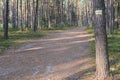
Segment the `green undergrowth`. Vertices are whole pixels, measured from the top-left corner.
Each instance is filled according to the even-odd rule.
[[[93,38],[91,42],[91,55],[94,56],[95,56],[95,42],[94,33],[94,29],[92,28],[87,28],[86,30],[88,33],[94,35],[92,36]]]
[[[110,67],[111,72],[115,75],[116,74],[120,74],[120,30],[115,30],[114,34],[113,35],[109,35],[108,33],[108,49],[110,62],[111,68]],[[91,53],[95,58],[95,41],[94,39],[91,43]],[[93,34],[94,34],[94,30],[92,28],[88,28],[87,31],[88,33]]]
[[[26,43],[32,40],[33,39],[39,38],[47,34],[47,32],[41,31],[42,32],[37,32],[25,31],[21,32],[16,30],[13,30],[13,31],[9,29],[9,39],[7,40],[5,40],[3,36],[3,32],[4,31],[0,30],[0,52],[1,54],[4,50],[5,49],[6,49],[13,46],[17,46],[21,44]]]
[[[9,30],[9,39],[7,40],[5,40],[3,36],[4,32],[3,34],[3,29],[4,28],[0,27],[0,53],[1,53],[6,49],[10,47],[14,47],[19,45],[22,44],[29,42],[34,39],[37,39],[42,37],[52,32],[57,32],[68,29],[72,28],[73,27],[66,26],[59,28],[55,27],[57,28],[45,28],[41,30],[40,31],[39,27],[37,32],[32,32],[31,29],[24,29],[24,31],[22,32],[19,31],[19,29],[13,29],[10,25]]]

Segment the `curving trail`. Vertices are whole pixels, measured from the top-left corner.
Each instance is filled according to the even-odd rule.
[[[64,32],[53,33],[40,39],[34,40],[31,42],[27,44],[22,45],[16,49],[12,49],[8,50],[5,54],[1,55],[0,56],[0,80],[90,80],[90,78],[86,76],[89,74],[89,73],[94,71],[94,65],[90,56],[90,50],[89,48],[91,39],[91,35],[86,33],[85,28],[74,28],[74,29],[63,31]]]

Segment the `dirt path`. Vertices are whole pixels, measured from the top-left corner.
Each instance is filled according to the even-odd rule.
[[[3,55],[0,56],[0,80],[90,80],[90,77],[89,79],[85,79],[88,77],[86,77],[90,72],[94,70],[91,58],[89,54],[90,54],[89,46],[90,46],[91,35],[90,35],[86,33],[84,28],[77,28],[73,29],[62,32],[51,34],[48,36],[44,37],[44,38],[32,41],[31,43],[25,44],[14,50],[12,49]]]

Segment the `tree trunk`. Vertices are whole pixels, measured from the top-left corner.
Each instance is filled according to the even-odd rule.
[[[26,28],[31,27],[31,10],[30,7],[31,9],[30,2],[29,0],[28,0],[26,0]]]
[[[22,0],[20,0],[20,31],[23,31],[23,26],[22,21],[23,23],[22,15],[23,17],[22,12]]]
[[[16,26],[18,29],[19,21],[19,11],[18,13],[19,9],[18,11],[19,7],[19,0],[17,0],[17,22]]]
[[[110,0],[110,9],[109,7],[110,11],[110,34],[113,34],[114,30],[114,10],[113,3],[114,5],[114,0]]]
[[[105,0],[106,12],[106,29],[108,32],[109,28],[109,18],[110,20],[109,15],[109,11],[108,4],[109,6],[108,0]]]
[[[40,13],[39,17],[39,21],[40,31],[42,28],[42,21],[43,17],[42,19],[43,15],[43,0],[40,1],[41,5],[39,9],[39,15]]]
[[[108,46],[107,41],[106,28],[106,24],[105,11],[105,7],[104,0],[94,0],[94,11],[95,17],[94,15],[95,20],[94,18],[95,22],[94,20],[95,24],[94,22],[95,26],[94,28],[95,30],[95,34],[96,48],[96,80],[111,80],[109,79],[108,79],[110,75],[109,67],[108,54]]]
[[[33,25],[33,32],[36,32],[37,31],[38,21],[38,4],[39,0],[36,0],[36,5],[33,6],[35,6],[34,10],[34,14]],[[34,3],[32,4],[35,4],[35,0],[33,1]]]
[[[8,28],[9,16],[9,0],[6,0],[5,2],[5,6],[4,10],[5,8],[5,12],[4,15],[5,13],[4,19],[5,17],[3,24],[4,22],[4,38],[7,39],[8,39]]]
[[[50,13],[50,0],[47,1],[48,5],[47,3],[47,8],[48,16],[47,14],[48,18],[48,28],[51,28],[51,24]]]
[[[16,28],[16,7],[15,9],[16,5],[16,1],[14,0],[12,0],[12,27],[15,28]]]

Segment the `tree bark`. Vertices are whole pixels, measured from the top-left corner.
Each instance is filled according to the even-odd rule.
[[[5,12],[4,15],[5,13],[4,19],[5,17],[3,24],[4,22],[4,27],[3,25],[4,29],[4,38],[7,39],[8,39],[8,28],[9,16],[9,0],[6,0],[5,2],[5,6],[4,10],[5,8]]]
[[[43,0],[40,1],[41,5],[39,9],[39,13],[40,13],[39,17],[39,21],[40,29],[41,31],[43,24],[42,25],[43,21]]]
[[[22,13],[23,15],[22,10],[22,0],[20,0],[20,31],[23,31],[23,26],[22,22],[23,24],[23,20],[22,17],[23,19],[22,15],[23,17]]]
[[[95,20],[94,18],[95,22],[94,20],[95,28],[94,26],[95,35],[96,49],[96,80],[111,80],[107,78],[111,77],[110,76],[109,64],[108,55],[108,45],[107,41],[106,28],[106,24],[105,11],[105,7],[104,0],[94,0],[94,11],[95,17],[94,15]]]
[[[16,28],[16,1],[14,0],[12,0],[12,27],[15,28]]]
[[[19,23],[19,0],[17,0],[17,22],[16,26],[18,29]]]
[[[39,0],[36,0],[36,5],[33,6],[35,6],[34,10],[34,14],[33,25],[33,32],[36,32],[37,31],[38,21],[38,4]],[[35,4],[35,0],[33,1],[34,3],[32,4]]]
[[[110,23],[109,21],[110,25],[110,34],[113,34],[114,30],[114,10],[113,3],[114,5],[114,0],[110,0],[110,7],[109,5],[110,9],[109,7],[110,11]]]

